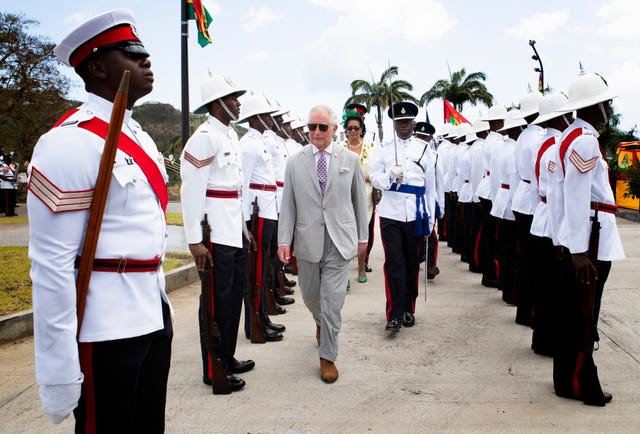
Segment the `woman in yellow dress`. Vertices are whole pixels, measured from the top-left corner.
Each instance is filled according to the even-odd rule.
[[[345,107],[345,111],[343,115],[343,127],[347,138],[339,144],[360,156],[360,163],[366,183],[367,205],[369,223],[369,244],[367,250],[364,254],[358,256],[358,282],[363,283],[367,281],[366,271],[370,271],[367,261],[373,240],[374,204],[372,194],[373,188],[370,180],[369,165],[371,164],[375,146],[373,142],[364,140],[366,129],[364,121],[364,115],[367,110],[363,105],[357,104],[350,104]]]

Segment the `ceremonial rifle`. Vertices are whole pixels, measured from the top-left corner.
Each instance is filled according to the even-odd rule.
[[[257,259],[257,249],[250,242],[247,257],[246,273],[247,277],[247,289],[246,293],[248,310],[246,314],[250,316],[250,339],[251,343],[266,343],[265,339],[262,320],[260,315],[261,293],[261,288],[258,282],[257,273],[262,271],[256,269]],[[252,204],[253,208],[250,223],[250,231],[255,239],[259,240],[257,232],[258,228],[259,210],[257,197]]]
[[[582,303],[582,317],[583,339],[581,343],[581,350],[585,355],[585,357],[592,357],[594,346],[594,310],[597,279],[594,275],[584,287],[584,293]],[[598,252],[599,246],[600,230],[601,226],[598,219],[598,210],[596,205],[593,218],[591,217],[592,223],[589,244],[588,256],[594,267],[597,271]]]
[[[231,390],[226,375],[223,363],[218,354],[217,349],[221,343],[221,337],[217,324],[212,315],[214,308],[213,277],[213,263],[207,260],[207,264],[204,269],[200,271],[201,283],[201,305],[199,318],[200,334],[212,364],[212,388],[213,394],[230,394]],[[202,242],[209,252],[210,250],[211,229],[205,213],[202,223]]]
[[[81,330],[90,280],[103,217],[120,135],[128,100],[128,93],[130,77],[130,70],[125,70],[122,75],[118,90],[114,98],[112,111],[106,137],[97,177],[82,249],[79,261],[76,283],[77,333],[78,337]]]

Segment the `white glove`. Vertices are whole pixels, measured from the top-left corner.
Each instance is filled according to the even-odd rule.
[[[389,170],[388,175],[391,182],[396,182],[397,184],[401,184],[403,179],[403,170],[401,166],[392,166]]]
[[[52,385],[41,385],[39,391],[43,409],[53,424],[58,424],[68,417],[73,410],[77,407],[81,394],[82,383],[84,377],[82,376],[72,384]]]

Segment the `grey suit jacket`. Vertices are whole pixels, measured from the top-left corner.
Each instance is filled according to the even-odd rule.
[[[351,259],[357,255],[358,240],[368,240],[367,208],[365,183],[358,156],[351,152],[334,144],[329,169],[326,189],[324,198],[321,194],[313,152],[313,148],[310,144],[288,159],[286,167],[282,202],[279,219],[278,241],[279,245],[290,245],[295,238],[295,254],[297,258],[310,262],[319,262],[323,255],[325,227],[331,239],[344,259]]]

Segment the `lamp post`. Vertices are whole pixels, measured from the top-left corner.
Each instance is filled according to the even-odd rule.
[[[544,87],[544,70],[542,62],[540,57],[537,51],[535,46],[536,42],[535,40],[529,40],[529,44],[533,50],[535,54],[531,58],[536,61],[538,61],[539,67],[535,67],[534,70],[539,73],[539,91],[543,93]]]

